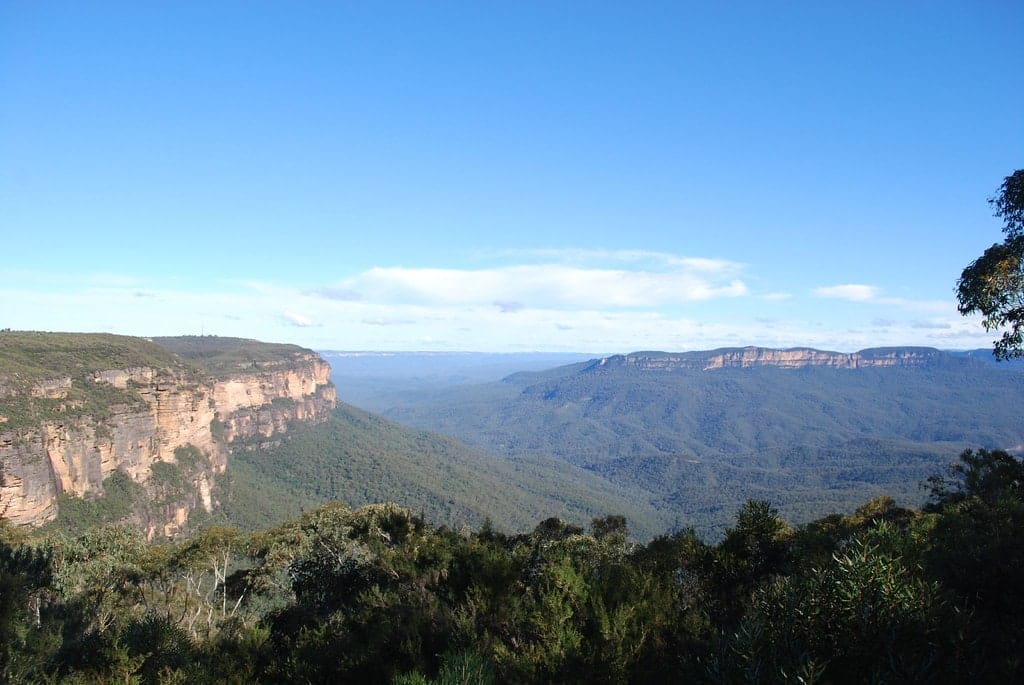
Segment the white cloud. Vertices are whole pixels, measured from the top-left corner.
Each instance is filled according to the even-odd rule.
[[[659,251],[628,249],[613,250],[586,248],[570,248],[566,249],[524,249],[496,251],[480,255],[508,258],[519,261],[538,261],[549,263],[580,265],[601,265],[622,264],[638,265],[647,264],[649,268],[674,267],[708,273],[738,273],[744,269],[744,265],[735,261],[717,258],[687,257]]]
[[[959,314],[952,300],[918,300],[906,298],[882,296],[882,289],[876,286],[860,284],[845,284],[815,288],[811,293],[817,297],[824,298],[839,299],[857,303],[864,303],[936,315],[943,315],[958,318]]]
[[[791,297],[783,308],[770,303],[790,297],[767,284],[762,293],[749,298],[741,265],[720,260],[697,260],[641,251],[579,251],[581,255],[604,264],[522,263],[475,269],[375,268],[325,287],[298,286],[269,281],[205,281],[201,290],[191,283],[110,278],[100,287],[93,279],[45,278],[45,273],[28,280],[0,280],[0,325],[18,329],[104,331],[133,335],[218,334],[294,343],[323,349],[543,350],[625,352],[641,349],[686,350],[748,345],[784,347],[805,345],[842,351],[887,345],[930,345],[949,348],[988,347],[994,335],[984,332],[976,319],[960,317],[953,302],[888,298],[879,286],[852,284],[824,287],[813,292],[821,298],[840,297],[858,303],[846,308],[829,299]]]
[[[362,323],[373,326],[392,326],[413,325],[417,323],[414,319],[389,318],[383,317],[368,317],[361,320]]]
[[[347,281],[341,286],[362,293],[365,299],[373,302],[469,305],[500,302],[514,302],[523,307],[571,308],[584,307],[643,308],[746,295],[749,289],[742,280],[708,273],[704,265],[696,269],[683,266],[660,271],[592,268],[554,264],[518,265],[476,270],[427,268],[375,267]]]
[[[319,325],[314,320],[304,315],[290,311],[285,311],[281,313],[281,318],[290,325],[300,327],[311,327]]]

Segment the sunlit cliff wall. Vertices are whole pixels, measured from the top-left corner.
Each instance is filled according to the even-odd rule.
[[[0,490],[0,514],[17,524],[34,525],[55,518],[58,496],[64,492],[86,497],[102,496],[103,480],[117,469],[146,487],[152,465],[159,461],[175,463],[175,449],[191,445],[201,451],[207,459],[192,481],[193,491],[185,499],[164,508],[163,514],[149,524],[148,534],[173,535],[180,531],[191,510],[200,506],[209,511],[214,505],[211,492],[217,477],[227,468],[232,442],[251,437],[268,437],[286,431],[290,421],[324,422],[336,405],[336,391],[329,381],[330,366],[312,351],[300,359],[289,359],[287,364],[261,363],[221,378],[204,378],[149,368],[111,369],[94,373],[91,382],[131,390],[140,401],[106,406],[100,414],[83,414],[74,407],[58,404],[71,391],[71,378],[57,378],[35,383],[28,393],[58,402],[56,416],[46,416],[37,421],[11,421],[0,413],[0,462],[3,478]],[[0,385],[0,397],[15,392]]]
[[[887,367],[916,367],[948,362],[947,356],[937,350],[929,348],[875,348],[849,354],[816,350],[808,348],[798,348],[781,350],[756,347],[746,347],[710,351],[673,354],[669,353],[636,353],[628,355],[618,355],[598,360],[595,364],[595,368],[618,365],[629,366],[644,370],[711,370],[729,368],[773,367],[794,369],[809,367],[822,367],[848,369],[857,369]]]

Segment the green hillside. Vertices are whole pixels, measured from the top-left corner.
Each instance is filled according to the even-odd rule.
[[[829,369],[733,368],[713,370],[645,370],[623,364],[577,364],[539,373],[515,374],[498,383],[458,387],[410,397],[384,413],[405,424],[451,434],[477,447],[508,456],[551,456],[584,468],[619,486],[643,489],[660,512],[704,531],[720,530],[737,506],[750,497],[771,499],[789,517],[800,522],[838,510],[846,510],[885,491],[909,506],[921,502],[920,482],[968,446],[1014,449],[1024,444],[1024,426],[1019,419],[1019,407],[1024,406],[1024,374],[953,355],[940,355],[935,363],[916,368]]]
[[[625,514],[637,536],[645,539],[666,528],[669,521],[646,503],[647,495],[638,489],[618,486],[568,463],[539,456],[498,459],[443,435],[410,429],[348,405],[341,405],[330,422],[316,426],[294,425],[276,446],[236,446],[228,471],[229,483],[221,497],[223,515],[229,523],[251,529],[267,526],[328,501],[337,500],[352,506],[392,500],[423,514],[431,521],[458,529],[463,523],[476,528],[488,517],[497,529],[515,531],[531,527],[539,520],[552,516],[583,525],[599,515]]]
[[[0,331],[0,387],[24,391],[36,382],[70,376],[74,379],[97,371],[145,367],[161,370],[173,370],[177,373],[198,372],[221,375],[260,364],[286,365],[291,360],[310,354],[310,350],[291,344],[269,343],[249,339],[214,336],[183,336],[146,338],[99,333],[78,333],[22,331]]]
[[[171,351],[144,338],[98,333],[66,333],[23,331],[0,331],[0,383],[17,387],[28,387],[33,382],[67,376],[75,376],[89,372],[136,367],[177,368],[184,366],[181,360]]]
[[[215,336],[175,336],[173,337],[153,337],[152,341],[168,351],[201,367],[207,372],[218,377],[224,377],[236,372],[269,363],[276,368],[287,366],[292,359],[298,364],[303,363],[303,359],[311,351],[293,344],[269,343],[250,339]]]

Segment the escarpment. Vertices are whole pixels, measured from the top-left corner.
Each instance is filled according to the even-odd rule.
[[[118,472],[142,488],[131,518],[152,536],[180,534],[193,511],[214,509],[214,484],[227,467],[233,446],[249,438],[269,438],[287,431],[292,420],[314,423],[327,420],[336,403],[335,389],[329,380],[330,367],[314,352],[290,345],[273,345],[232,338],[198,337],[143,339],[109,335],[2,332],[0,344],[0,514],[17,524],[36,525],[55,518],[63,494],[91,500],[105,496],[105,481]]]
[[[315,354],[309,353],[297,367],[284,369],[256,368],[216,382],[212,391],[213,404],[217,410],[216,418],[221,424],[225,441],[230,444],[241,438],[261,436],[268,437],[287,430],[288,422],[294,420],[315,423],[325,421],[336,404],[336,392],[329,380],[330,366]]]
[[[640,352],[603,358],[595,361],[590,368],[630,367],[646,371],[666,371],[689,370],[709,371],[718,369],[768,367],[791,369],[814,367],[845,369],[891,368],[923,367],[944,364],[967,364],[970,360],[953,358],[948,354],[932,348],[914,347],[884,348],[872,348],[853,353],[843,353],[817,350],[809,348],[775,349],[752,347],[726,348],[708,351],[678,353]]]

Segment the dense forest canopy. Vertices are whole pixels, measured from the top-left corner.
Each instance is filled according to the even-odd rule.
[[[395,505],[327,505],[275,527],[252,532],[213,526],[182,542],[147,544],[134,529],[107,525],[77,535],[53,534],[39,538],[0,523],[0,671],[8,682],[382,682],[774,682],[1013,681],[1020,678],[1024,633],[1021,573],[1024,562],[1024,464],[1004,451],[966,451],[954,467],[930,480],[930,500],[924,511],[899,508],[887,497],[875,498],[849,516],[833,515],[794,528],[766,501],[751,500],[742,506],[723,538],[712,545],[688,529],[641,544],[632,541],[624,516],[599,516],[587,531],[554,518],[542,521],[529,533],[499,534],[486,522],[475,531],[432,527],[421,517]]]

